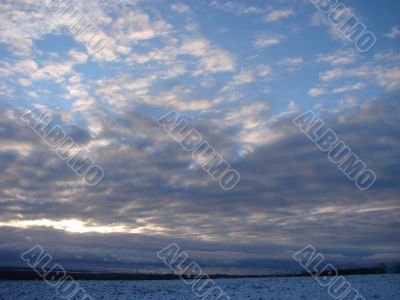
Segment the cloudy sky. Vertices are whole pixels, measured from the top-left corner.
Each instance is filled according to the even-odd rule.
[[[208,272],[257,273],[297,270],[299,266],[290,258],[293,252],[311,244],[339,267],[393,263],[400,260],[400,160],[400,37],[399,0],[343,2],[376,37],[376,46],[363,54],[309,1],[280,0],[272,1],[181,1],[102,0],[70,1],[85,19],[108,39],[100,52],[89,47],[67,19],[41,0],[1,0],[0,7],[0,266],[24,266],[18,255],[36,244],[41,245],[67,268],[114,270],[161,270],[163,265],[156,256],[157,251],[174,241]],[[377,174],[377,182],[367,191],[361,191],[291,122],[295,117],[311,109]],[[158,118],[177,110],[241,175],[240,183],[234,190],[224,191],[157,123]],[[94,187],[87,186],[19,116],[31,108],[41,108],[105,171],[104,181]]]

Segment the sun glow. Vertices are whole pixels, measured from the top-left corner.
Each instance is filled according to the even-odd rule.
[[[0,222],[0,227],[6,227],[25,228],[23,229],[38,227],[47,227],[68,232],[75,233],[100,233],[104,234],[115,233],[158,233],[163,230],[158,227],[149,225],[137,227],[138,228],[130,228],[124,225],[117,224],[103,225],[99,225],[95,223],[90,223],[75,219],[72,219],[55,221],[47,219],[41,219],[37,220],[13,220],[5,222]]]

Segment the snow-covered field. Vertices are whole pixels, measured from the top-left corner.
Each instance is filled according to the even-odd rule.
[[[232,299],[280,299],[284,300],[297,299],[332,299],[325,288],[319,286],[313,278],[307,277],[300,278],[273,278],[251,279],[227,279],[215,280],[216,284],[222,288]],[[79,281],[79,283],[93,299],[105,299],[109,300],[126,299],[146,299],[153,300],[157,299],[180,300],[198,299],[192,293],[190,287],[179,281]],[[367,299],[386,299],[395,300],[400,299],[400,275],[370,275],[366,276],[347,276],[346,279]],[[55,290],[44,282],[38,281],[0,281],[0,300],[40,300],[61,299],[56,296]]]

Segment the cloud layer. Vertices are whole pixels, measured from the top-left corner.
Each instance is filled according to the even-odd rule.
[[[163,266],[154,254],[174,241],[205,269],[212,272],[257,273],[298,270],[290,255],[311,243],[340,267],[395,262],[399,256],[399,135],[400,55],[394,16],[389,15],[377,25],[373,19],[369,27],[381,33],[381,39],[372,52],[362,55],[337,36],[311,5],[283,1],[273,7],[222,1],[171,3],[157,0],[157,7],[145,1],[76,1],[76,7],[109,39],[106,48],[96,53],[87,48],[62,17],[56,17],[41,1],[7,0],[0,3],[0,144],[0,265],[21,265],[18,254],[39,243],[67,268],[142,270],[158,270]],[[369,192],[360,192],[292,123],[293,118],[310,109],[319,115],[377,175],[378,181]],[[241,175],[240,184],[232,192],[223,191],[156,122],[169,111],[178,111]],[[19,117],[34,106],[43,110],[77,142],[85,153],[105,170],[105,178],[97,187],[88,187]]]

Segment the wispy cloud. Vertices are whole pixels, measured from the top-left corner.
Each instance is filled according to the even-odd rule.
[[[268,13],[264,18],[264,21],[268,23],[271,22],[275,22],[280,20],[283,19],[289,18],[289,17],[294,15],[294,11],[292,8],[288,8],[288,9],[277,10],[273,10],[269,12]]]
[[[265,34],[267,35],[263,35],[256,37],[253,43],[256,48],[263,48],[273,46],[281,43],[284,39],[285,37],[281,35],[273,35]]]
[[[397,38],[400,34],[400,26],[395,26],[393,27],[392,27],[390,32],[385,34],[385,36],[389,37],[389,38],[393,39]]]

